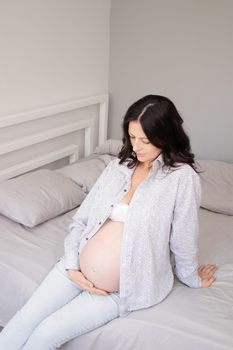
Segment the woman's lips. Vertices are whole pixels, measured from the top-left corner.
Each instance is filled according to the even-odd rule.
[[[144,154],[138,153],[135,154],[140,157],[144,156]]]

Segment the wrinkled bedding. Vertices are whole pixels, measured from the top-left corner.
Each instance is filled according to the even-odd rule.
[[[61,350],[101,350],[105,349],[144,350],[156,349],[161,350],[185,349],[186,347],[190,350],[222,350],[233,349],[233,216],[215,213],[204,209],[200,209],[200,220],[199,259],[200,263],[216,263],[219,267],[216,276],[216,280],[212,287],[207,289],[192,289],[185,286],[176,280],[173,290],[167,298],[160,304],[150,308],[133,312],[125,318],[116,319],[108,324],[78,338],[62,346]],[[32,229],[27,228],[0,215],[0,325],[4,326],[11,317],[26,301],[47,273],[63,253],[63,242],[70,221],[76,210],[76,209],[46,222]]]

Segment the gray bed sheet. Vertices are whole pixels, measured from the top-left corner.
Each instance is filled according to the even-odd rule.
[[[200,241],[199,259],[200,263],[216,263],[219,268],[216,275],[216,282],[208,289],[194,289],[186,287],[176,280],[173,290],[163,302],[150,308],[133,312],[125,318],[116,319],[104,326],[71,341],[60,348],[64,350],[102,350],[109,349],[116,350],[120,349],[129,350],[178,350],[187,348],[191,350],[233,350],[233,216],[214,213],[204,209],[200,209]],[[0,217],[0,325],[4,326],[16,311],[22,306],[57,260],[63,253],[63,240],[67,233],[67,228],[75,210],[63,215],[38,226],[30,230],[1,216]]]

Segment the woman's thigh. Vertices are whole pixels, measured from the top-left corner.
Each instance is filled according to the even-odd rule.
[[[62,262],[59,262],[49,273],[23,307],[15,315],[9,322],[0,334],[0,349],[9,349],[16,350],[20,349],[30,336],[35,328],[45,319],[51,314],[65,305],[82,292],[81,289],[71,281],[68,277]]]
[[[61,307],[78,295],[82,290],[70,280],[67,273],[64,268],[62,263],[60,260],[42,282],[22,309],[21,312],[23,318],[27,318],[31,322],[36,324]]]
[[[46,318],[34,331],[23,348],[23,350],[39,350],[58,349],[61,345],[74,338],[97,328],[105,324],[119,316],[119,293],[113,293],[107,296],[103,296],[85,291],[84,291],[64,306]]]

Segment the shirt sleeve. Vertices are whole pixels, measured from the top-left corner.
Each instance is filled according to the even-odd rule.
[[[190,287],[197,288],[201,286],[201,279],[198,274],[197,270],[198,266],[197,251],[198,253],[198,236],[199,232],[198,211],[200,205],[201,191],[200,179],[198,175],[194,171],[185,173],[180,178],[177,194],[171,230],[170,243],[170,248],[174,255],[175,261],[175,272],[180,281]]]
[[[102,185],[105,183],[107,175],[112,165],[113,161],[111,161],[104,170],[95,183],[90,192],[89,192],[73,217],[70,225],[69,226],[69,233],[66,237],[64,242],[65,262],[65,267],[68,271],[68,269],[80,269],[78,255],[78,251],[82,234],[85,229],[87,225],[90,208],[95,198],[98,191],[101,190]]]

